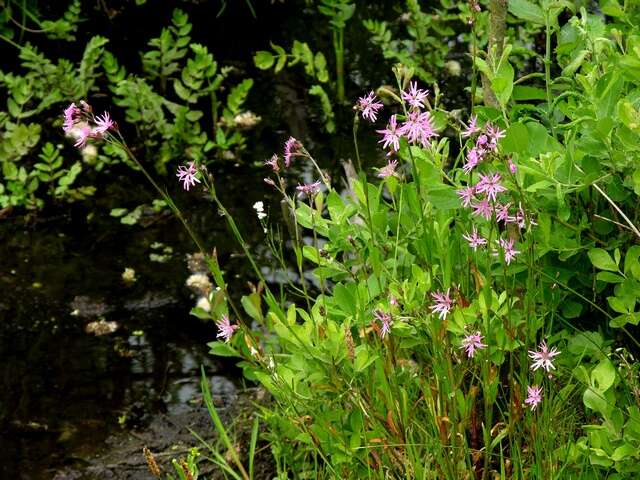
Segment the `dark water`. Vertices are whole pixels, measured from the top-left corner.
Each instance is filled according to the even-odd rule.
[[[142,425],[148,415],[189,399],[188,392],[181,391],[181,384],[185,379],[197,377],[202,364],[209,374],[222,374],[240,380],[232,364],[222,364],[208,355],[205,343],[215,339],[216,328],[188,315],[195,300],[183,284],[188,275],[184,256],[194,250],[190,240],[171,217],[161,218],[148,228],[122,225],[109,215],[104,205],[96,205],[91,222],[86,219],[87,210],[79,207],[59,216],[28,225],[6,222],[0,228],[0,287],[4,293],[0,301],[0,429],[0,478],[51,478],[47,469],[61,466],[95,449],[110,431],[118,428],[118,417],[125,419],[127,428]],[[241,278],[250,278],[242,261],[229,258],[234,250],[216,212],[204,200],[188,199],[192,211],[186,213],[195,225],[208,225],[207,231],[200,231],[208,245],[218,245],[226,268],[232,269],[231,281],[238,286]],[[85,332],[86,324],[101,319],[120,325],[115,333],[99,337]],[[173,249],[165,263],[151,262],[148,255],[159,252],[153,244],[159,242]],[[128,286],[120,277],[126,266],[136,271],[137,282]]]
[[[150,415],[172,409],[194,395],[188,380],[198,377],[201,364],[209,374],[223,375],[239,386],[242,379],[232,363],[222,363],[207,354],[206,342],[215,339],[216,327],[188,315],[195,299],[183,283],[189,274],[184,257],[196,249],[179,224],[170,215],[145,218],[145,225],[125,226],[108,214],[113,207],[133,207],[156,198],[139,173],[116,169],[97,179],[98,195],[86,204],[52,208],[28,222],[17,216],[0,222],[0,347],[0,479],[51,478],[58,468],[76,463],[96,451],[112,431],[144,425]],[[174,6],[187,10],[194,25],[192,40],[208,45],[221,64],[235,64],[240,75],[253,77],[256,83],[247,106],[264,119],[249,135],[249,146],[238,162],[214,165],[218,194],[239,223],[253,252],[264,252],[264,236],[250,205],[261,199],[277,222],[279,202],[261,181],[266,173],[258,164],[280,149],[290,133],[301,139],[335,179],[341,175],[340,161],[353,158],[350,105],[335,106],[340,131],[332,137],[321,132],[303,74],[288,71],[277,77],[252,67],[251,52],[268,48],[270,40],[287,48],[294,38],[304,39],[330,56],[330,33],[323,22],[300,21],[305,1],[274,2],[253,1],[258,17],[254,19],[242,0],[229,0],[221,18],[215,18],[222,2],[172,1],[148,1],[144,7],[134,7],[132,2],[98,2],[87,7],[78,42],[98,33],[112,39],[108,47],[132,72],[139,68],[138,51],[168,23]],[[208,249],[216,247],[235,296],[244,294],[253,275],[217,211],[199,193],[182,194],[171,176],[163,179]],[[389,2],[358,2],[358,15],[347,32],[347,94],[350,99],[391,80],[391,71],[383,66],[381,54],[369,47],[361,19],[389,15]],[[383,160],[368,126],[363,126],[360,136],[363,163],[381,166]],[[115,333],[99,336],[86,333],[86,324],[100,319],[119,324]],[[51,57],[70,56],[67,44],[50,42],[42,45]],[[158,242],[172,250],[164,264],[149,260]],[[129,286],[120,278],[126,267],[135,269],[137,281]],[[111,110],[116,120],[120,112]],[[266,253],[261,259],[269,265]]]

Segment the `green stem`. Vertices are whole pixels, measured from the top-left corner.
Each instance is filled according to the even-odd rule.
[[[338,101],[342,103],[345,99],[344,72],[344,28],[340,28],[333,31],[333,38],[336,66],[336,74],[337,96]]]

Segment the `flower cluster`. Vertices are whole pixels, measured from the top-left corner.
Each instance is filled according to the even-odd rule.
[[[457,193],[463,206],[471,209],[474,216],[490,220],[494,219],[505,224],[515,224],[522,229],[527,227],[527,219],[531,225],[535,224],[532,220],[527,218],[521,204],[514,210],[511,203],[501,201],[500,194],[507,192],[507,188],[502,185],[502,175],[497,172],[491,173],[479,173],[478,180],[475,185],[468,185],[458,190]],[[470,174],[478,164],[484,161],[497,151],[499,140],[504,137],[505,132],[489,123],[481,129],[478,125],[476,116],[472,116],[464,127],[461,137],[470,138],[477,136],[474,146],[467,152],[466,161],[462,168],[465,173]],[[502,252],[505,263],[510,264],[521,251],[515,250],[515,240],[511,238],[499,238],[496,242],[499,250]],[[462,235],[473,250],[487,245],[488,241],[479,234],[477,229],[474,225],[472,232]],[[508,164],[509,171],[514,175],[517,171],[517,167],[510,158]],[[497,256],[498,252],[494,250],[493,254]]]
[[[380,339],[384,339],[390,331],[391,327],[392,318],[390,314],[380,310],[375,310],[374,315],[375,319],[380,322]]]
[[[81,148],[86,147],[88,138],[100,139],[105,137],[107,131],[116,129],[116,124],[111,118],[109,112],[104,112],[102,116],[94,116],[90,105],[84,101],[80,101],[80,108],[75,103],[71,103],[63,112],[63,131],[68,134],[74,136],[76,140],[74,146]]]
[[[297,186],[296,189],[298,193],[298,197],[301,198],[305,196],[310,197],[316,195],[320,191],[321,183],[318,179],[318,181],[312,183],[300,185]]]
[[[284,153],[284,161],[285,167],[289,167],[291,163],[291,160],[293,157],[303,155],[302,151],[303,147],[302,143],[293,137],[291,137],[285,142]]]
[[[216,325],[218,328],[217,338],[222,338],[225,342],[229,342],[234,333],[238,329],[238,325],[232,325],[228,316],[224,314],[220,320],[216,321]]]
[[[359,98],[353,109],[360,111],[363,118],[371,122],[375,122],[377,119],[377,113],[384,105],[376,100],[376,96],[372,90],[368,95]]]
[[[183,182],[183,186],[184,190],[189,191],[190,187],[195,185],[197,183],[201,183],[197,177],[198,169],[194,163],[195,162],[189,162],[187,167],[182,165],[178,167],[176,175],[178,177],[179,181]]]
[[[483,338],[480,332],[476,331],[475,333],[468,335],[462,340],[460,348],[465,349],[468,358],[472,358],[474,355],[476,350],[482,349],[487,347],[487,345],[482,343]]]
[[[379,169],[377,176],[380,178],[386,178],[395,175],[398,164],[397,160],[390,160],[385,167]]]
[[[453,300],[450,296],[450,288],[445,292],[432,292],[431,295],[435,302],[432,306],[429,307],[433,313],[438,313],[441,320],[445,320],[453,305]]]
[[[527,386],[528,395],[524,403],[530,405],[532,412],[542,400],[542,387],[537,386],[533,386]]]
[[[480,163],[488,157],[492,153],[496,152],[498,147],[498,141],[505,136],[505,132],[488,122],[484,127],[484,131],[477,126],[477,117],[472,116],[469,121],[468,125],[465,125],[465,129],[462,133],[462,137],[469,138],[479,134],[473,147],[467,152],[465,165],[463,165],[464,172],[468,174]]]
[[[400,145],[400,138],[405,137],[410,144],[419,144],[426,148],[430,145],[431,139],[438,136],[434,128],[432,117],[430,112],[421,110],[425,107],[428,90],[419,89],[416,82],[412,82],[408,91],[401,92],[402,99],[409,105],[410,109],[407,113],[402,124],[398,127],[398,115],[393,115],[389,118],[389,122],[387,128],[376,131],[383,136],[379,143],[383,143],[383,148],[387,148],[391,147],[389,154],[399,151]]]
[[[556,369],[553,363],[553,358],[561,353],[555,347],[549,348],[546,343],[547,342],[542,341],[539,346],[540,351],[528,351],[529,357],[535,362],[531,365],[531,369],[535,371],[539,368],[542,368],[548,372],[552,369]]]
[[[553,358],[562,353],[555,348],[556,347],[549,348],[544,340],[539,345],[539,351],[528,351],[529,356],[533,361],[531,369],[535,371],[539,368],[542,368],[548,372],[556,367],[553,364]],[[536,407],[542,400],[542,387],[535,385],[533,386],[527,386],[528,396],[524,403],[530,405],[532,412]]]

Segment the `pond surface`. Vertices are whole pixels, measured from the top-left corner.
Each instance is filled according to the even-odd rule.
[[[0,371],[3,387],[0,391],[0,461],[2,478],[52,478],[51,470],[92,452],[106,436],[121,424],[128,428],[143,426],[154,412],[166,411],[190,400],[197,394],[190,379],[197,378],[202,364],[209,375],[220,374],[240,380],[232,364],[222,364],[207,354],[206,343],[215,339],[216,327],[188,315],[195,300],[183,284],[189,274],[184,257],[193,250],[190,241],[171,217],[160,217],[149,227],[123,225],[108,215],[109,209],[99,206],[89,222],[84,208],[73,208],[68,213],[29,225],[4,223],[0,228],[0,286],[5,293],[0,301]],[[221,223],[209,205],[195,201],[200,211],[191,215],[194,222],[213,226],[206,240],[214,238],[222,251],[233,251],[224,241],[229,237],[220,234]],[[96,335],[86,331],[99,320],[118,327],[112,334]],[[121,278],[125,268],[134,268],[137,280],[128,284]],[[164,263],[151,261],[149,256],[161,251],[166,258]],[[245,275],[244,267],[229,260],[239,275]]]

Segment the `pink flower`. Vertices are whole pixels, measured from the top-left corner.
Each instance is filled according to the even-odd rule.
[[[417,108],[424,108],[424,102],[428,94],[428,90],[417,89],[417,82],[410,82],[410,88],[408,92],[402,91],[402,99],[409,103],[412,107]]]
[[[86,145],[87,140],[91,135],[91,129],[89,126],[85,125],[78,129],[78,134],[75,144],[74,142],[74,146],[80,148],[84,148]]]
[[[511,173],[515,175],[517,172],[517,167],[513,162],[511,158],[509,158],[508,162],[508,166]]]
[[[441,320],[446,318],[447,315],[451,309],[453,304],[453,300],[449,297],[450,288],[445,293],[441,292],[432,292],[431,295],[436,303],[428,308],[432,309],[432,313],[438,313]]]
[[[540,351],[529,351],[529,357],[535,362],[531,365],[531,369],[535,371],[539,368],[544,368],[547,372],[551,369],[555,369],[555,367],[552,362],[553,362],[553,358],[561,353],[554,347],[550,350],[544,341],[539,344]]]
[[[475,147],[467,151],[466,162],[463,166],[463,171],[468,174],[483,160],[484,154],[484,150]]]
[[[509,215],[509,208],[511,204],[509,203],[504,204],[496,203],[494,207],[494,211],[496,215],[496,221],[502,221],[506,223],[511,223],[515,218]]]
[[[375,95],[372,90],[367,96],[361,97],[358,100],[355,108],[362,112],[362,117],[372,122],[376,121],[378,112],[383,106],[383,104],[375,101],[376,99]]]
[[[467,354],[468,358],[472,358],[474,356],[475,350],[486,348],[487,345],[482,343],[482,334],[478,331],[473,334],[468,335],[462,340],[460,348],[465,349]]]
[[[535,410],[536,406],[541,402],[542,387],[534,386],[528,386],[527,388],[528,392],[528,396],[524,403],[531,405],[531,411]]]
[[[277,154],[274,154],[269,160],[265,160],[265,165],[271,167],[271,168],[275,173],[279,172],[279,167],[278,158]]]
[[[302,148],[302,144],[298,140],[291,136],[285,143],[284,152],[284,159],[285,167],[289,167],[291,162],[291,158],[300,154],[300,149]]]
[[[75,104],[76,103],[71,103],[70,106],[65,109],[63,114],[64,118],[63,129],[65,133],[70,132],[73,128],[76,120],[81,111]]]
[[[528,219],[525,215],[525,212],[521,204],[519,204],[519,207],[513,220],[518,226],[522,229],[526,228],[527,219],[530,225],[538,225],[529,215]]]
[[[108,129],[113,129],[114,123],[110,116],[108,112],[104,112],[102,116],[96,117],[96,126],[93,131],[94,134],[101,135],[105,133]]]
[[[435,132],[431,123],[431,116],[429,112],[412,111],[408,113],[407,117],[405,121],[398,131],[401,135],[405,136],[410,143],[420,142],[424,147],[428,147],[431,138],[439,135]]]
[[[179,179],[179,181],[182,181],[184,190],[189,191],[190,187],[195,185],[195,183],[201,183],[199,179],[196,176],[197,172],[198,172],[197,168],[193,162],[189,162],[187,167],[182,165],[178,167],[177,173],[176,175]]]
[[[496,126],[495,128],[492,124],[488,123],[485,128],[487,134],[490,140],[489,145],[489,149],[496,151],[499,139],[504,138],[506,132],[501,130]]]
[[[476,141],[476,148],[483,148],[488,145],[489,140],[488,136],[484,134],[481,134]]]
[[[522,253],[514,249],[514,239],[511,238],[507,240],[503,239],[499,239],[498,242],[503,251],[505,261],[508,266],[517,254]]]
[[[394,176],[396,168],[398,164],[397,160],[393,160],[393,161],[390,160],[385,167],[379,169],[379,171],[377,175],[379,178],[385,178],[390,176]]]
[[[470,247],[475,251],[479,246],[487,245],[487,240],[481,236],[479,236],[476,227],[474,226],[471,234],[463,235],[463,238],[468,241]]]
[[[480,174],[480,180],[476,186],[476,193],[486,193],[488,200],[496,201],[496,195],[507,190],[507,189],[500,184],[501,179],[501,175],[498,173],[491,175],[486,175]]]
[[[309,184],[299,185],[295,188],[298,192],[298,197],[309,196],[317,194],[320,190],[321,182],[317,181]]]
[[[468,126],[463,123],[463,125],[465,128],[461,135],[465,138],[470,137],[477,133],[481,131],[481,130],[477,125],[477,117],[476,115],[472,115],[469,120]]]
[[[374,313],[375,318],[381,323],[380,336],[383,340],[390,331],[392,319],[391,314],[387,313],[377,309]]]
[[[471,203],[475,198],[475,186],[468,186],[456,191],[457,194],[460,198],[464,207],[470,207]]]
[[[376,131],[384,136],[378,143],[383,143],[383,148],[387,148],[390,144],[393,151],[399,151],[399,141],[401,134],[398,130],[397,125],[397,117],[394,113],[389,119],[389,123],[386,129]]]
[[[492,219],[493,212],[493,208],[489,202],[488,198],[485,198],[471,205],[474,210],[473,210],[472,214],[481,216],[488,220]]]
[[[231,325],[228,315],[223,315],[221,319],[216,322],[216,325],[218,328],[217,338],[223,338],[225,342],[229,342],[234,333],[238,329],[238,325]]]

